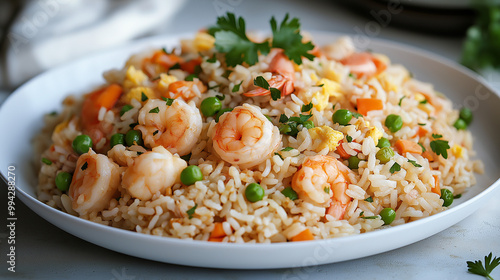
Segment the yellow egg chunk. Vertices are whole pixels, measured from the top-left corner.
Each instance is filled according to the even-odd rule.
[[[383,132],[381,131],[376,127],[371,127],[367,133],[366,132],[366,137],[371,137],[376,145],[378,144],[379,139],[383,136]]]
[[[334,151],[339,144],[339,143],[344,137],[343,133],[337,131],[330,127],[326,126],[319,127],[311,128],[308,130],[312,139],[319,139],[323,142],[317,147],[316,151],[320,151],[328,147],[329,151]]]
[[[329,99],[331,96],[340,97],[341,93],[339,92],[340,88],[340,85],[336,82],[325,78],[318,80],[317,85],[322,85],[321,90],[312,94],[312,98],[316,99],[316,104],[313,103],[315,109],[319,111],[323,111],[328,105]]]
[[[132,88],[137,86],[141,86],[147,79],[148,81],[148,76],[141,70],[136,70],[134,66],[130,66],[127,70],[126,72],[126,76],[124,82],[123,81],[124,88]]]
[[[204,32],[198,32],[195,36],[194,41],[193,43],[196,50],[199,51],[204,51],[209,50],[213,48],[215,43],[215,38],[209,34]]]
[[[452,146],[451,151],[454,156],[458,158],[462,158],[464,155],[464,150],[462,146],[456,144]]]
[[[178,81],[177,77],[176,77],[172,75],[168,75],[163,73],[161,74],[160,75],[160,79],[158,83],[158,88],[162,93],[168,91],[168,88],[171,83]]]
[[[147,87],[135,87],[131,89],[126,93],[126,94],[122,96],[121,100],[125,103],[130,104],[132,99],[135,99],[139,101],[143,104],[147,101],[142,101],[142,94],[144,93],[148,99],[150,99],[155,98],[155,94],[153,90],[151,88]]]

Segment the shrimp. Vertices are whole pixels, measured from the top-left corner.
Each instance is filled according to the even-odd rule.
[[[199,110],[192,104],[187,104],[181,99],[176,99],[169,107],[165,101],[157,99],[150,99],[139,112],[138,119],[139,125],[135,127],[142,132],[144,143],[150,147],[156,147],[161,145],[167,149],[172,153],[177,153],[182,156],[189,153],[196,143],[201,133],[202,127],[202,119]]]
[[[295,71],[293,63],[287,58],[282,49],[272,49],[270,56],[274,56],[273,57],[269,65],[268,71],[273,73],[272,78],[268,82],[270,87],[279,89],[281,91],[281,95],[283,96],[291,94],[294,90],[295,75]],[[249,97],[258,96],[269,95],[271,91],[260,87],[249,91],[243,94]]]
[[[349,56],[355,52],[355,47],[350,37],[346,36],[342,36],[333,43],[328,45],[324,46],[322,51],[326,56],[326,57],[330,59],[339,61]]]
[[[164,94],[162,94],[164,97],[176,99],[177,98],[181,98],[187,102],[197,97],[201,97],[201,95],[207,91],[207,87],[198,79],[194,79],[193,81],[180,81],[172,82],[168,87],[168,91]]]
[[[387,67],[386,63],[372,54],[367,52],[356,52],[339,61],[346,66],[348,66],[351,72],[352,73],[359,76],[364,76],[369,77],[377,75],[384,71]]]
[[[262,113],[259,108],[248,104],[244,104],[235,108],[230,112],[224,114],[220,117],[219,122],[215,125],[213,139],[213,147],[216,153],[224,160],[232,164],[238,165],[242,168],[246,168],[254,166],[266,160],[278,148],[281,138],[278,128],[271,123]]]
[[[300,169],[293,175],[291,186],[297,192],[298,196],[306,201],[318,204],[325,204],[332,198],[329,208],[327,209],[327,213],[338,219],[342,219],[346,208],[351,199],[345,192],[347,188],[347,181],[339,161],[334,157],[322,155],[316,155],[305,159]]]
[[[170,192],[170,188],[176,183],[180,183],[180,174],[187,165],[186,161],[171,153],[162,146],[158,146],[147,152],[135,158],[134,162],[131,166],[127,168],[123,175],[122,185],[132,197],[142,200],[148,200],[152,198],[155,193],[159,192],[165,194]]]
[[[83,154],[78,158],[75,171],[70,185],[68,194],[72,202],[72,208],[81,215],[96,211],[100,211],[106,208],[111,200],[117,192],[120,182],[120,178],[121,174],[119,166],[106,156],[101,154],[97,154],[91,149],[88,153]]]

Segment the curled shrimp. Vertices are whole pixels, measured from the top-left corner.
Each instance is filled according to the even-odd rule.
[[[278,148],[281,138],[278,128],[271,123],[262,113],[259,108],[248,104],[244,104],[235,108],[230,112],[224,114],[220,117],[219,122],[215,125],[213,139],[213,146],[216,153],[224,160],[232,164],[238,165],[242,168],[247,168],[258,164],[264,161]]]
[[[346,208],[351,199],[345,192],[347,188],[347,181],[343,171],[338,167],[341,163],[334,157],[322,155],[316,155],[305,159],[300,169],[293,175],[291,186],[297,193],[300,198],[313,203],[320,204],[325,204],[332,198],[329,208],[327,209],[327,213],[338,219],[342,219]]]
[[[134,162],[131,166],[127,168],[123,175],[122,185],[132,197],[142,200],[149,200],[157,192],[165,194],[176,183],[180,182],[180,174],[187,165],[186,161],[172,154],[162,146],[158,146],[147,152],[135,158]]]
[[[120,178],[121,174],[119,166],[106,156],[101,154],[96,154],[92,149],[89,152],[80,156],[77,161],[75,171],[70,185],[68,194],[72,201],[72,207],[78,214],[83,215],[95,211],[100,211],[106,208],[110,201],[116,195],[120,182]]]
[[[143,139],[145,144],[151,147],[162,146],[169,150],[172,153],[177,153],[182,156],[188,154],[194,146],[200,135],[202,128],[202,119],[199,110],[195,107],[186,103],[181,99],[176,99],[169,107],[165,101],[157,99],[150,99],[139,112],[138,119],[139,125],[135,127],[142,132]]]
[[[341,60],[340,62],[346,66],[349,66],[350,72],[358,76],[364,76],[369,77],[377,75],[384,71],[387,67],[386,63],[372,54],[367,52],[355,52]]]
[[[281,95],[283,96],[291,94],[294,90],[295,75],[295,71],[293,63],[287,58],[282,49],[273,49],[269,55],[273,57],[268,67],[268,71],[273,73],[272,78],[268,82],[270,87],[279,89],[281,91]],[[270,90],[258,87],[243,94],[248,97],[257,96],[270,95]]]
[[[192,81],[180,81],[172,82],[168,87],[168,91],[162,96],[169,98],[174,98],[172,99],[181,98],[187,102],[195,98],[199,97],[207,91],[207,87],[199,79],[195,79]]]

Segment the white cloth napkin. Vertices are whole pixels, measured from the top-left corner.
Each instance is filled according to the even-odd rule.
[[[0,87],[6,93],[37,74],[62,63],[70,61],[91,52],[119,45],[134,38],[150,34],[161,25],[166,24],[183,5],[184,0],[143,0],[139,1],[131,0],[38,0],[34,1],[26,1],[20,12],[7,32],[7,39],[1,59],[2,65],[0,80]],[[7,10],[10,6],[3,3],[2,10]],[[9,14],[2,12],[0,16],[5,18]]]

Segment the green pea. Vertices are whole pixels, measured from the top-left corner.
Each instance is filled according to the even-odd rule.
[[[291,188],[293,187],[288,187],[284,189],[281,192],[283,195],[293,201],[294,200],[298,199],[298,194]]]
[[[181,173],[180,177],[181,181],[184,185],[191,185],[198,181],[204,180],[203,179],[203,175],[200,168],[198,166],[194,165],[189,165],[191,166],[186,167]]]
[[[216,115],[215,117],[215,121],[218,122],[220,117],[225,113],[228,112],[230,112],[234,109],[230,108],[226,108],[219,110]]]
[[[398,131],[402,128],[403,122],[402,118],[399,115],[391,114],[389,115],[388,115],[385,121],[385,125],[390,131],[394,133]]]
[[[314,122],[310,120],[306,121],[303,123],[303,125],[304,127],[308,129],[313,128],[315,127]]]
[[[332,121],[341,125],[347,125],[352,118],[352,114],[349,110],[345,109],[339,109],[334,113],[332,117]]]
[[[60,172],[56,175],[55,182],[56,186],[59,190],[64,192],[68,191],[72,180],[72,176],[70,173],[66,172]]]
[[[473,118],[473,114],[472,114],[471,110],[465,107],[463,107],[459,112],[459,118],[461,119],[468,125],[472,122]]]
[[[133,108],[133,106],[128,104],[126,105],[125,105],[121,108],[120,112],[120,116],[121,116],[125,113]]]
[[[207,98],[206,98],[201,102],[200,109],[204,116],[209,117],[214,115],[219,111],[221,110],[222,106],[221,102],[220,101],[217,97],[209,97]]]
[[[88,135],[82,134],[83,135],[79,135],[73,140],[72,145],[72,147],[75,152],[80,155],[88,152],[90,148],[92,148],[93,142],[92,144],[92,140]]]
[[[381,137],[383,138],[380,138],[378,142],[377,147],[381,148],[385,147],[389,147],[391,146],[390,142],[387,138]]]
[[[115,133],[117,134],[112,135],[110,139],[110,144],[111,148],[119,144],[123,144],[122,145],[125,143],[125,135],[120,133]]]
[[[450,190],[446,189],[441,189],[441,197],[439,198],[443,199],[443,206],[446,207],[450,206],[453,202],[454,199],[453,194]]]
[[[394,155],[394,151],[389,147],[382,147],[376,154],[376,158],[379,159],[380,162],[384,164],[390,161],[390,160]]]
[[[394,209],[390,208],[384,208],[379,214],[384,222],[385,225],[387,225],[391,224],[394,220],[396,216],[396,213]]]
[[[129,147],[135,144],[139,145],[139,146],[143,145],[142,135],[141,131],[135,130],[130,130],[126,133],[125,138],[125,142]]]
[[[348,165],[350,169],[358,169],[359,164],[361,160],[356,156],[350,156],[348,159]]]
[[[453,126],[458,130],[466,130],[467,128],[467,123],[462,119],[457,119]]]
[[[265,192],[263,188],[257,183],[252,183],[248,185],[245,190],[245,195],[248,201],[253,202],[259,201],[262,200],[265,194]]]

